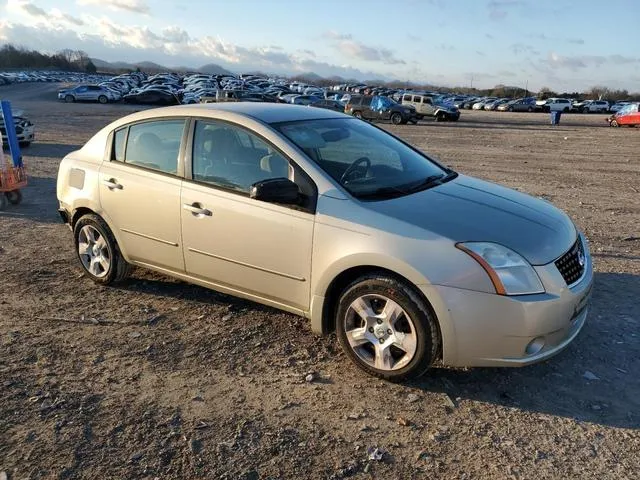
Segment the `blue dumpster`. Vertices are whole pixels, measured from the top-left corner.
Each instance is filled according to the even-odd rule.
[[[554,125],[559,125],[562,111],[551,111],[550,114],[551,120],[551,124]]]

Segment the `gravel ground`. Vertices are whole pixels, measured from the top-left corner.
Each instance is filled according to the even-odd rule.
[[[59,160],[112,120],[136,109],[125,105],[57,104],[54,85],[2,86],[0,93],[36,123],[37,142],[23,152],[31,176],[23,204],[0,213],[0,470],[11,479],[76,478],[368,479],[455,478],[631,479],[640,478],[640,226],[640,129],[606,128],[603,115],[564,115],[560,127],[550,127],[547,115],[464,111],[458,124],[423,122],[419,125],[387,128],[460,171],[546,198],[569,213],[590,240],[596,269],[596,282],[589,319],[582,333],[566,351],[546,363],[520,369],[433,369],[419,381],[399,386],[370,378],[351,365],[333,336],[321,338],[312,334],[307,320],[137,269],[131,279],[115,288],[98,287],[83,276],[73,251],[71,233],[56,217],[55,179]],[[385,452],[379,460],[369,460],[368,450]],[[316,374],[312,383],[304,380],[309,372]]]

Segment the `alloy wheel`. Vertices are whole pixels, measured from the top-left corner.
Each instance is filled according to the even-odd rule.
[[[111,260],[108,247],[104,238],[97,229],[90,225],[85,225],[78,234],[78,251],[80,259],[85,269],[92,275],[97,278],[101,278],[107,275],[111,266]]]
[[[381,371],[389,371],[398,370],[409,364],[415,355],[417,347],[417,338],[415,325],[410,317],[398,303],[382,295],[374,294],[367,294],[356,298],[349,307],[344,319],[344,328],[349,345],[355,354],[366,364]]]

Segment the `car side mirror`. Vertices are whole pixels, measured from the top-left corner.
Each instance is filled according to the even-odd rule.
[[[300,204],[300,196],[299,187],[292,181],[286,178],[274,178],[257,182],[252,185],[250,191],[250,198],[270,203],[291,204]]]

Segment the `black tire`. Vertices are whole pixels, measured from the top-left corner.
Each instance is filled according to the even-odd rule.
[[[8,203],[8,201],[5,195],[0,195],[0,211],[4,210],[6,207]]]
[[[5,192],[5,196],[8,202],[13,205],[17,205],[21,203],[23,197],[21,191],[19,190],[15,190],[11,191]]]
[[[567,107],[565,107],[563,110],[564,113],[567,113],[571,110]]]
[[[354,111],[353,114],[354,117],[360,119],[362,119],[362,115],[360,111]]]
[[[619,127],[619,126],[618,122],[614,119],[612,121],[611,119],[610,126],[613,127]]]
[[[534,109],[530,106],[527,111],[530,113],[534,111]]]
[[[74,103],[76,98],[71,95],[66,95],[65,98],[65,102],[68,103]]]
[[[98,284],[109,285],[123,280],[130,274],[131,266],[123,257],[115,239],[110,229],[104,220],[97,215],[93,214],[86,214],[77,221],[73,228],[75,249],[78,259],[83,269],[84,274]],[[109,254],[110,264],[109,268],[104,276],[98,277],[87,270],[80,257],[79,250],[79,236],[81,229],[88,225],[96,229],[106,242],[106,248]]]
[[[390,119],[392,124],[396,125],[400,125],[403,121],[402,115],[400,113],[396,112],[395,112],[391,115]]]
[[[590,113],[589,109],[585,108],[583,108],[582,111],[582,113],[586,114]]]
[[[509,106],[511,107],[508,107],[508,111],[511,112],[515,111],[514,110],[513,107]]]
[[[98,102],[102,104],[104,104],[108,103],[108,98],[106,96],[102,95],[98,97]]]
[[[349,358],[360,368],[369,374],[390,381],[402,381],[418,377],[425,373],[436,359],[440,345],[440,336],[436,318],[427,304],[414,289],[402,281],[383,273],[377,274],[373,273],[359,278],[345,288],[338,302],[336,317],[336,327],[337,335],[343,349]],[[375,368],[359,357],[348,342],[346,331],[346,324],[348,320],[349,307],[355,300],[364,295],[381,295],[394,301],[404,310],[414,326],[416,338],[416,348],[415,353],[407,365],[396,370],[383,370]]]
[[[435,121],[438,122],[443,122],[445,119],[444,115],[442,113],[438,113],[435,117]]]

